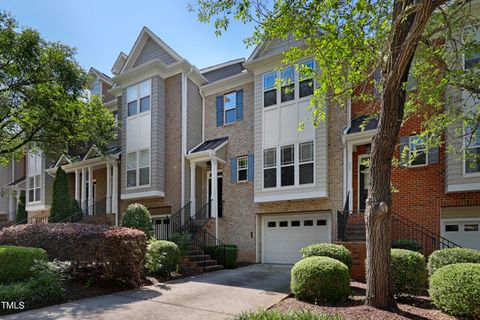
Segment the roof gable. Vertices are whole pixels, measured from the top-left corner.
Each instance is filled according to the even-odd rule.
[[[124,66],[128,56],[123,52],[120,52],[120,53],[115,62],[111,70],[112,74],[116,75],[120,73],[123,67]]]
[[[302,40],[297,40],[291,36],[286,39],[280,40],[277,39],[273,40],[268,40],[264,41],[257,45],[257,46],[252,53],[248,59],[248,61],[252,61],[263,57],[272,56],[279,54],[287,50],[291,47],[297,47],[302,45]]]

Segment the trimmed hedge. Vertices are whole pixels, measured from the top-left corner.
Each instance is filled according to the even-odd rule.
[[[392,249],[391,252],[392,278],[394,294],[397,296],[402,295],[417,295],[424,291],[427,278],[427,274],[425,258],[422,254],[414,251],[402,249]]]
[[[14,226],[0,230],[0,244],[43,248],[50,259],[55,259],[72,262],[72,266],[74,273],[87,270],[94,276],[99,276],[107,280],[113,280],[128,286],[137,286],[142,284],[144,263],[147,244],[146,235],[141,231],[134,229],[114,226],[76,223],[56,223],[54,224],[31,224]]]
[[[154,235],[153,230],[153,226],[149,211],[146,207],[141,204],[135,203],[128,206],[123,215],[121,225],[125,227],[129,227],[137,229],[143,231],[150,240]]]
[[[308,257],[301,260],[294,265],[291,271],[291,291],[298,299],[313,302],[338,302],[346,300],[351,292],[350,285],[350,279],[348,267],[343,263],[337,260],[327,257]]]
[[[431,276],[429,293],[432,299],[434,305],[447,314],[458,317],[465,317],[475,319],[480,319],[480,264],[474,263],[458,263],[445,266],[439,269]]]
[[[399,249],[403,249],[412,251],[421,252],[423,248],[422,244],[421,244],[417,241],[413,239],[398,239],[400,240],[395,240],[392,245],[392,248]]]
[[[278,310],[262,310],[262,311],[242,313],[234,318],[236,320],[344,320],[345,318],[339,315],[327,314],[321,314],[317,313],[307,310],[295,311],[291,311],[284,313]]]
[[[326,243],[322,243],[320,244],[313,244],[304,248],[300,250],[302,254],[302,258],[305,258],[315,256],[320,256],[329,257],[339,261],[343,263],[350,269],[351,269],[353,261],[352,254],[347,248],[342,245]]]
[[[480,251],[478,250],[463,248],[448,248],[435,251],[429,256],[428,265],[428,269],[429,275],[434,275],[435,271],[444,266],[452,264],[461,263],[480,263]]]
[[[31,269],[35,260],[47,260],[47,255],[44,249],[38,248],[34,248],[14,246],[0,246],[0,283],[7,283],[25,280],[31,277],[32,273]]]
[[[238,247],[235,245],[223,245],[219,246],[207,246],[205,249],[205,253],[209,254],[213,259],[216,259],[218,263],[224,265],[225,268],[231,269],[236,267],[236,263],[238,258]]]
[[[145,268],[149,273],[156,274],[169,275],[171,272],[176,271],[180,262],[180,251],[178,246],[173,242],[161,240],[153,240],[149,242],[147,247],[147,251],[145,259]]]

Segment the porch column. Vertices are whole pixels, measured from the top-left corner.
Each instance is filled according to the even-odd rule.
[[[354,198],[353,191],[353,167],[352,169],[353,163],[353,146],[350,142],[347,145],[347,166],[348,164],[347,173],[347,194],[349,194],[349,210],[353,210],[353,196]]]
[[[81,185],[81,205],[84,213],[87,209],[86,200],[86,175],[87,173],[86,168],[82,168]]]
[[[218,168],[217,160],[213,158],[211,160],[211,205],[212,215],[215,219],[215,236],[217,240],[216,240],[218,243],[218,196],[217,198],[218,191],[217,193],[218,187],[218,176],[217,172]]]
[[[93,172],[91,165],[88,168],[88,214],[93,214]]]
[[[111,169],[110,162],[107,161],[106,166],[106,212],[108,213],[112,213],[111,208],[112,201],[111,194]]]
[[[118,216],[119,212],[118,207],[118,178],[119,180],[118,173],[118,164],[116,161],[113,163],[112,194],[112,211],[115,215],[115,225],[119,225]]]
[[[80,201],[80,169],[76,169],[75,172],[75,200]]]
[[[16,193],[15,189],[12,189],[9,198],[8,220],[12,221],[16,218],[14,216],[15,212],[15,206],[16,202],[15,199]]]
[[[194,161],[190,160],[190,214],[193,218],[196,212],[196,198],[195,194],[196,194],[195,186],[196,182],[196,164]]]

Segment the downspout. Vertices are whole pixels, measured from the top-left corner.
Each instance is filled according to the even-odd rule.
[[[200,95],[202,98],[202,144],[205,140],[205,98],[202,87],[201,89],[200,87],[199,91]]]
[[[190,70],[186,74],[182,71],[182,133],[181,146],[182,150],[181,165],[181,207],[185,206],[185,159],[187,144],[187,102],[188,78],[189,74],[193,71],[193,66],[190,66]]]
[[[348,180],[348,144],[346,140],[346,137],[351,127],[351,96],[350,96],[347,102],[347,125],[344,131],[342,136],[343,148],[343,162],[344,166],[343,179],[344,183],[343,194],[343,204],[344,204],[347,198],[349,181]]]

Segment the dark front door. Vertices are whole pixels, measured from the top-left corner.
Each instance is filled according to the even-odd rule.
[[[217,179],[217,186],[218,210],[218,216],[221,217],[223,216],[223,181],[222,176],[218,176]],[[209,179],[208,192],[208,198],[210,201],[211,197],[211,189],[212,191],[211,182],[211,178]],[[209,217],[211,217],[211,210],[209,210]]]
[[[368,195],[369,180],[368,163],[368,159],[370,158],[364,157],[359,159],[359,210],[364,211],[366,208],[366,202]]]

